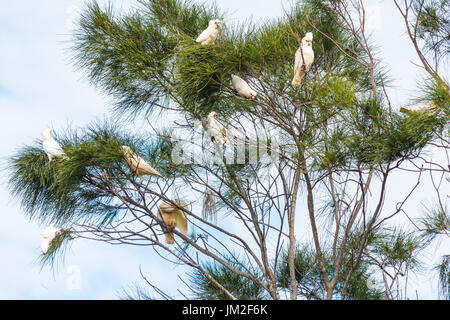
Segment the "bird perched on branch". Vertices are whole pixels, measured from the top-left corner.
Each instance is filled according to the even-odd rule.
[[[243,97],[250,99],[254,99],[257,95],[256,91],[252,88],[250,86],[247,82],[238,76],[234,75],[231,75],[232,79],[232,83],[238,94]]]
[[[60,229],[54,227],[54,225],[53,224],[48,227],[46,227],[43,231],[41,240],[40,245],[43,254],[46,254],[49,248],[50,244],[60,231]]]
[[[207,45],[214,44],[218,34],[219,28],[222,22],[219,20],[210,20],[209,23],[208,27],[200,34],[196,40],[196,42],[200,43],[203,45]]]
[[[157,170],[152,167],[143,159],[140,156],[133,152],[131,148],[127,146],[121,146],[122,150],[124,154],[124,158],[127,164],[133,172],[137,174],[140,178],[142,181],[142,176],[145,175],[151,175],[159,177],[163,177],[162,176]]]
[[[435,114],[439,111],[435,108],[435,104],[431,102],[430,103],[426,103],[415,106],[408,109],[402,107],[401,109],[400,107],[400,112],[407,114],[422,113],[427,113],[431,115]]]
[[[224,125],[217,120],[218,114],[217,116],[217,112],[214,111],[209,114],[207,120],[208,120],[208,124],[207,133],[216,144],[216,142],[220,143],[225,146],[229,146],[230,142],[227,136],[227,131]]]
[[[188,228],[186,214],[179,208],[187,208],[186,202],[179,200],[173,202],[177,205],[170,203],[165,201],[160,204],[158,211],[158,219],[164,223],[163,230],[165,234],[166,238],[166,243],[170,244],[174,244],[174,238],[173,229],[177,227],[185,236]]]
[[[313,35],[310,31],[304,36],[298,49],[295,54],[294,75],[292,82],[292,86],[300,86],[302,79],[305,75],[310,69],[314,60],[314,52],[312,46]]]
[[[62,157],[67,158],[66,154],[58,143],[58,142],[53,139],[50,128],[46,128],[43,132],[43,148],[47,155],[49,159],[49,162],[51,162],[53,157]]]

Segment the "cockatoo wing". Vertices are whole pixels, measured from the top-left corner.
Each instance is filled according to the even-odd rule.
[[[400,108],[400,112],[407,114],[409,114],[413,113],[412,111],[406,108],[402,107]]]
[[[158,218],[164,222],[168,227],[172,228],[176,226],[176,224],[175,211],[178,209],[171,204],[167,202],[164,202],[160,204],[158,212]]]
[[[222,134],[220,130],[216,128],[210,126],[207,132],[210,137],[214,137],[217,140],[221,142]]]
[[[211,36],[213,31],[209,28],[206,29],[200,34],[196,40],[196,42],[198,42],[200,43],[205,41]]]
[[[425,113],[434,114],[438,113],[438,111],[435,107],[434,103],[425,103],[415,106],[414,106],[408,109],[402,107],[401,109],[400,107],[400,112],[407,114],[421,113]]]
[[[218,130],[219,131],[223,134],[226,134],[226,129],[224,125],[220,122],[216,120],[214,120],[214,125]]]
[[[162,177],[162,176],[158,171],[148,164],[145,160],[138,156],[138,159],[136,160],[137,164],[137,171],[138,171],[142,174],[154,175],[155,176]]]
[[[65,153],[59,144],[53,139],[49,139],[44,141],[43,142],[44,151],[49,154],[53,156],[60,156],[65,155]]]
[[[59,231],[59,229],[52,227],[54,226],[50,226],[45,228],[42,234],[43,237],[48,238],[53,238]]]
[[[295,86],[300,86],[301,82],[301,80],[303,77],[305,73],[303,69],[303,59],[301,49],[299,48],[296,52],[295,56],[294,69],[294,76],[292,81],[292,85]]]
[[[314,61],[314,53],[312,48],[308,46],[305,46],[303,51],[303,55],[305,67],[306,71],[309,71]]]
[[[295,57],[294,68],[296,74],[299,70],[301,70],[303,64],[303,60],[302,53],[300,48],[299,47],[295,54]]]
[[[174,244],[174,237],[173,232],[171,232],[172,228],[178,227],[183,234],[187,235],[187,221],[185,213],[174,205],[170,203],[164,202],[159,206],[158,213],[158,219],[162,221],[166,224],[167,228],[163,226],[163,229],[165,236],[166,243],[170,244]],[[174,202],[179,206],[184,208],[187,207],[186,203],[179,200]]]
[[[308,46],[302,46],[297,50],[295,55],[294,70],[294,77],[292,81],[292,85],[297,86],[301,85],[301,79],[304,77],[305,73],[309,71],[311,67],[314,60],[314,53],[312,48]]]
[[[229,145],[229,141],[227,135],[227,131],[224,125],[221,124],[221,123],[214,119],[212,119],[209,124],[208,133],[209,131],[210,136],[212,136],[216,139],[222,144],[225,145]]]
[[[139,155],[132,153],[133,154],[125,153],[124,156],[127,163],[131,169],[133,171],[137,174],[140,175],[144,175],[144,174],[157,176],[162,177],[162,176],[157,170],[152,167],[142,158]]]
[[[157,214],[158,220],[162,221],[168,227],[162,226],[161,226],[163,231],[165,235],[165,240],[167,244],[173,244],[174,242],[174,236],[172,232],[169,230],[174,227],[176,223],[175,219],[173,219],[173,213],[166,213],[164,208],[168,206],[170,204],[164,203],[159,206],[159,208]]]
[[[188,223],[185,212],[179,209],[177,209],[175,213],[176,225],[183,234],[186,235],[187,233],[188,227]],[[176,201],[177,205],[181,207],[186,208],[187,206],[185,202],[183,201]]]
[[[235,75],[232,75],[232,83],[235,89],[237,90],[238,94],[242,96],[247,98],[251,98],[252,96],[256,96],[256,93],[245,80]]]
[[[224,126],[221,130],[221,141],[223,145],[227,146],[231,143],[230,142],[227,135],[227,131]]]

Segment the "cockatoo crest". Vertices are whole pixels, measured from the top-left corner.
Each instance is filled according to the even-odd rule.
[[[312,44],[313,38],[313,33],[311,32],[307,32],[302,40],[302,41],[306,41],[304,42]]]

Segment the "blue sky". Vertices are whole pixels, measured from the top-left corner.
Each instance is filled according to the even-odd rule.
[[[63,130],[69,123],[73,126],[83,126],[108,113],[111,100],[99,92],[86,81],[85,76],[71,65],[69,52],[71,20],[76,14],[77,8],[83,8],[83,0],[44,0],[40,1],[11,1],[3,5],[0,14],[0,134],[0,159],[2,167],[6,158],[14,153],[20,146],[33,143],[36,139],[40,139],[43,128],[50,125],[56,130]],[[175,294],[181,283],[173,274],[178,271],[182,274],[182,270],[168,265],[154,254],[152,249],[114,246],[86,241],[77,241],[71,245],[63,263],[54,272],[48,268],[42,269],[37,261],[40,254],[39,245],[42,227],[26,218],[17,201],[11,198],[6,186],[6,173],[0,174],[0,197],[2,221],[0,225],[0,249],[3,258],[0,264],[0,299],[116,299],[120,291],[129,287],[135,282],[142,282],[139,273],[139,264],[149,280]],[[390,1],[367,1],[371,14],[370,26],[374,34],[374,39],[379,46],[381,56],[390,70],[390,75],[395,79],[394,88],[390,90],[395,110],[414,94],[419,71],[410,61],[417,61],[413,49],[403,33],[403,26]],[[231,17],[228,23],[239,20],[244,21],[252,16],[253,22],[282,15],[283,7],[281,1],[235,0],[217,0],[219,6],[227,9]],[[431,279],[429,274],[411,278],[410,286],[418,289],[420,298],[435,299],[437,294],[436,277]],[[433,195],[425,181],[417,200],[409,205],[417,215],[421,213],[421,202],[432,201]],[[437,262],[436,258],[450,251],[449,242],[442,241],[439,246],[434,245],[425,259],[430,265]],[[402,185],[410,178],[402,176],[392,183],[392,199],[403,192]],[[117,8],[125,9],[137,2],[129,0],[116,1],[112,3]],[[414,183],[412,176],[409,182]]]

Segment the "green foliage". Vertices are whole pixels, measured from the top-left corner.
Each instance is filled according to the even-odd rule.
[[[443,299],[450,300],[450,256],[448,255],[444,255],[441,262],[436,268],[439,272],[439,294]]]
[[[185,35],[192,38],[196,38],[201,30],[205,29],[210,20],[218,19],[222,19],[223,15],[214,4],[209,5],[207,4],[197,4],[190,1],[169,0],[165,1],[153,0],[137,0],[145,9],[145,17],[160,28],[164,33],[171,34]]]
[[[137,284],[135,284],[134,288],[130,288],[128,292],[125,288],[122,292],[119,296],[119,300],[156,300],[146,289]]]
[[[279,89],[284,91],[292,76],[294,54],[298,47],[297,37],[301,37],[311,29],[304,19],[305,15],[321,30],[355,50],[361,52],[347,35],[332,22],[338,18],[329,11],[323,11],[323,6],[311,1],[302,6],[297,6],[289,13],[287,18],[265,24],[257,28],[251,25],[245,28],[225,25],[215,46],[202,46],[194,41],[196,37],[207,25],[209,20],[224,17],[214,6],[199,6],[187,1],[140,1],[145,9],[143,13],[137,12],[115,18],[111,8],[101,9],[96,2],[92,2],[82,15],[79,29],[75,34],[74,59],[80,68],[88,70],[90,80],[118,99],[115,109],[119,114],[144,112],[147,116],[155,110],[154,106],[163,104],[177,96],[179,100],[172,101],[180,105],[181,109],[205,115],[214,108],[219,111],[228,109],[229,103],[225,105],[219,103],[224,96],[222,89],[224,85],[229,86],[231,74],[240,72],[267,78],[275,73],[278,78]],[[344,63],[343,55],[330,40],[317,33],[314,38],[316,55],[315,69],[339,72],[343,75],[360,75],[364,73],[361,67]],[[245,104],[240,106],[234,103],[234,111],[246,110]],[[360,84],[366,76],[357,80]],[[179,75],[171,80],[173,74]]]
[[[235,297],[240,300],[261,300],[266,298],[265,291],[256,283],[249,279],[235,273],[224,266],[214,262],[205,262],[202,267],[209,274],[218,282],[223,286]],[[203,300],[228,300],[231,298],[217,287],[214,283],[207,279],[205,275],[200,270],[196,269],[190,273],[190,281],[192,285],[191,290],[195,299]],[[233,267],[240,271],[244,270],[244,265],[233,260],[228,261]]]
[[[348,143],[344,130],[338,126],[330,135],[326,140],[327,144],[326,148],[323,148],[323,154],[319,154],[319,158],[315,161],[321,161],[317,164],[320,171],[326,168],[340,168],[345,166],[348,160],[349,155],[343,147]]]
[[[369,112],[365,118],[367,124],[358,125],[358,132],[352,136],[352,140],[349,146],[358,162],[372,165],[377,164],[390,163],[401,160],[414,158],[438,132],[442,130],[444,124],[444,120],[425,114],[416,114],[408,116],[392,115],[391,122],[380,123],[380,116],[370,116]]]
[[[100,87],[109,94],[118,99],[116,106],[116,111],[125,111],[135,115],[142,111],[148,115],[152,113],[154,104],[164,101],[170,84],[165,80],[166,74],[165,70],[170,61],[177,41],[165,34],[157,25],[144,23],[142,16],[136,13],[124,17],[114,18],[111,6],[103,11],[96,2],[91,2],[81,15],[79,29],[75,32],[73,49],[75,53],[73,58],[79,68],[89,71],[89,78],[93,84]]]
[[[249,145],[245,145],[246,161],[242,164],[228,163],[223,156],[218,164],[202,163],[176,164],[170,155],[175,145],[170,136],[177,127],[193,133],[192,120],[204,120],[211,111],[217,111],[223,123],[237,122],[241,119],[266,122],[280,130],[280,167],[284,168],[286,177],[302,169],[305,173],[343,169],[351,172],[393,164],[417,157],[429,142],[441,135],[450,116],[448,85],[436,79],[426,80],[417,101],[434,102],[438,112],[401,115],[388,109],[381,84],[388,85],[386,73],[377,60],[373,71],[368,68],[370,59],[367,49],[353,33],[341,26],[345,23],[334,9],[341,1],[306,0],[297,2],[281,18],[259,24],[237,25],[229,24],[226,15],[214,5],[200,5],[188,0],[138,0],[140,8],[116,15],[111,5],[102,9],[95,0],[90,2],[81,15],[79,27],[74,34],[73,57],[75,64],[86,73],[92,83],[114,98],[116,115],[134,118],[142,114],[147,117],[159,113],[165,117],[169,110],[185,118],[186,123],[180,125],[168,118],[164,119],[167,126],[155,136],[126,134],[116,125],[96,123],[80,133],[68,132],[65,137],[57,137],[68,157],[49,161],[39,141],[20,150],[10,160],[10,190],[18,198],[29,217],[47,223],[54,222],[61,225],[90,222],[101,228],[130,208],[116,199],[115,188],[135,184],[135,176],[126,165],[121,145],[127,145],[163,174],[166,185],[178,192],[191,192],[196,182],[221,195],[214,198],[214,208],[223,215],[234,211],[230,203],[242,210],[245,192],[250,199],[251,188],[266,165],[249,163]],[[344,253],[344,262],[333,297],[340,298],[345,292],[345,299],[382,299],[383,290],[368,285],[373,263],[366,259],[355,261],[360,246],[381,259],[387,259],[389,267],[418,266],[416,254],[422,247],[415,236],[396,230],[383,230],[364,239],[358,230],[353,230]],[[294,255],[299,294],[309,299],[319,299],[325,295],[316,252],[308,245],[298,245]],[[208,261],[201,266],[238,299],[266,299],[268,293],[253,281],[215,262]],[[443,14],[444,1],[427,1],[419,20],[418,33],[428,46],[448,51],[447,35],[441,31],[449,22]],[[291,87],[295,53],[304,34],[313,31],[315,60],[302,88]],[[195,299],[226,299],[230,298],[196,268],[191,275],[192,292]],[[238,74],[257,86],[258,96],[256,100],[244,99],[233,92],[231,74]],[[214,45],[203,46],[194,41],[213,18],[225,21]],[[448,231],[448,215],[436,211],[423,221],[426,236]],[[284,250],[278,263],[278,284],[280,291],[288,290],[290,278],[287,251]],[[43,261],[49,263],[71,238],[69,230],[64,230],[53,242]],[[268,194],[251,204],[260,216],[271,217]],[[325,248],[324,263],[328,279],[333,277],[335,262],[331,249]],[[259,279],[266,280],[252,267],[228,257],[227,262],[239,271],[250,271]],[[291,201],[292,194],[277,195],[275,201]],[[137,299],[152,298],[145,292],[136,287]],[[290,181],[282,181],[286,193],[290,187]],[[347,284],[345,277],[353,266],[353,273]],[[281,188],[281,181],[275,181],[270,187]],[[155,186],[151,177],[147,191]],[[182,256],[190,246],[176,252]]]
[[[432,139],[434,134],[442,129],[444,123],[441,119],[437,119],[426,115],[419,115],[415,116],[412,116],[400,118],[396,116],[392,119],[394,120],[393,125],[389,126],[383,134],[380,147],[384,146],[381,148],[383,160],[387,162],[392,162],[398,159],[409,158],[413,156],[415,152],[419,151]]]
[[[315,251],[311,246],[305,244],[297,246],[294,259],[296,279],[298,284],[299,294],[309,299],[322,299],[325,294],[319,284],[323,284],[323,280]],[[352,300],[378,300],[383,298],[383,292],[382,288],[370,287],[369,282],[374,273],[369,268],[370,264],[366,262],[361,262],[354,272],[347,286],[346,291],[345,299]],[[287,251],[283,251],[281,262],[278,275],[280,288],[289,289],[290,280]],[[332,276],[334,269],[332,254],[326,251],[324,260],[328,277]],[[346,273],[344,270],[342,276],[339,280],[334,295],[338,298],[341,296]],[[346,264],[343,268],[350,268],[350,264]]]
[[[179,76],[177,83],[177,89],[186,106],[200,104],[201,108],[199,111],[201,115],[205,117],[213,110],[214,102],[220,94],[221,83],[228,82],[233,72],[233,70],[227,60],[229,57],[220,52],[213,46],[204,46],[190,41],[180,43],[177,56],[177,61]],[[196,112],[197,108],[191,111]]]
[[[437,108],[437,115],[446,121],[450,120],[450,93],[449,88],[446,83],[441,80],[431,79],[426,79],[421,86],[421,90],[422,94],[421,98],[416,99],[417,102],[427,102],[432,101]]]
[[[447,0],[430,0],[424,1],[414,0],[412,4],[416,15],[417,15],[417,34],[421,39],[425,41],[425,48],[429,50],[437,53],[438,57],[449,53],[450,51],[449,39],[450,35],[450,23],[449,14],[450,6]]]
[[[73,236],[71,235],[71,231],[67,229],[67,230],[63,229],[58,232],[54,239],[51,241],[48,249],[46,254],[42,254],[41,258],[41,262],[42,266],[47,265],[54,265],[58,257],[64,257],[64,254],[71,240],[73,240]]]
[[[348,79],[341,77],[329,75],[323,78],[321,83],[316,87],[314,93],[316,98],[313,102],[324,112],[328,112],[330,113],[336,109],[351,109],[355,107],[356,99],[356,83]],[[332,115],[328,115],[329,118]]]
[[[390,266],[400,268],[407,265],[409,269],[420,268],[418,257],[420,250],[424,248],[426,244],[422,242],[420,236],[413,232],[399,229],[385,229],[378,232],[373,242],[369,248],[370,252],[375,256],[379,257],[379,260],[384,262],[385,267]]]
[[[115,196],[109,190],[110,184],[122,184],[132,176],[123,158],[122,145],[127,145],[138,151],[141,156],[145,157],[147,153],[153,154],[151,148],[146,149],[145,137],[136,138],[122,133],[113,127],[107,125],[99,128],[95,126],[85,131],[85,135],[81,137],[75,134],[61,140],[61,144],[66,153],[68,158],[56,158],[50,162],[39,144],[33,147],[25,147],[10,159],[10,175],[9,184],[13,195],[19,198],[26,213],[32,218],[37,218],[42,222],[62,224],[75,220],[87,221],[92,219],[100,224],[106,223],[115,217],[120,208],[114,204]],[[160,152],[157,157],[163,156]]]
[[[425,113],[415,113],[407,116],[394,113],[390,115],[385,111],[378,100],[369,100],[360,102],[351,109],[350,116],[353,126],[345,126],[343,121],[323,140],[324,146],[321,153],[317,154],[316,164],[319,164],[319,169],[335,167],[345,167],[351,163],[367,165],[384,164],[415,158],[430,141],[438,137],[443,131],[446,120],[445,114],[438,116]],[[343,117],[349,116],[348,112],[342,112]]]
[[[431,241],[436,238],[436,236],[443,235],[447,234],[450,235],[450,216],[447,208],[436,207],[427,208],[427,213],[423,217],[419,219],[419,224],[421,228],[421,232],[423,236],[427,241]]]

